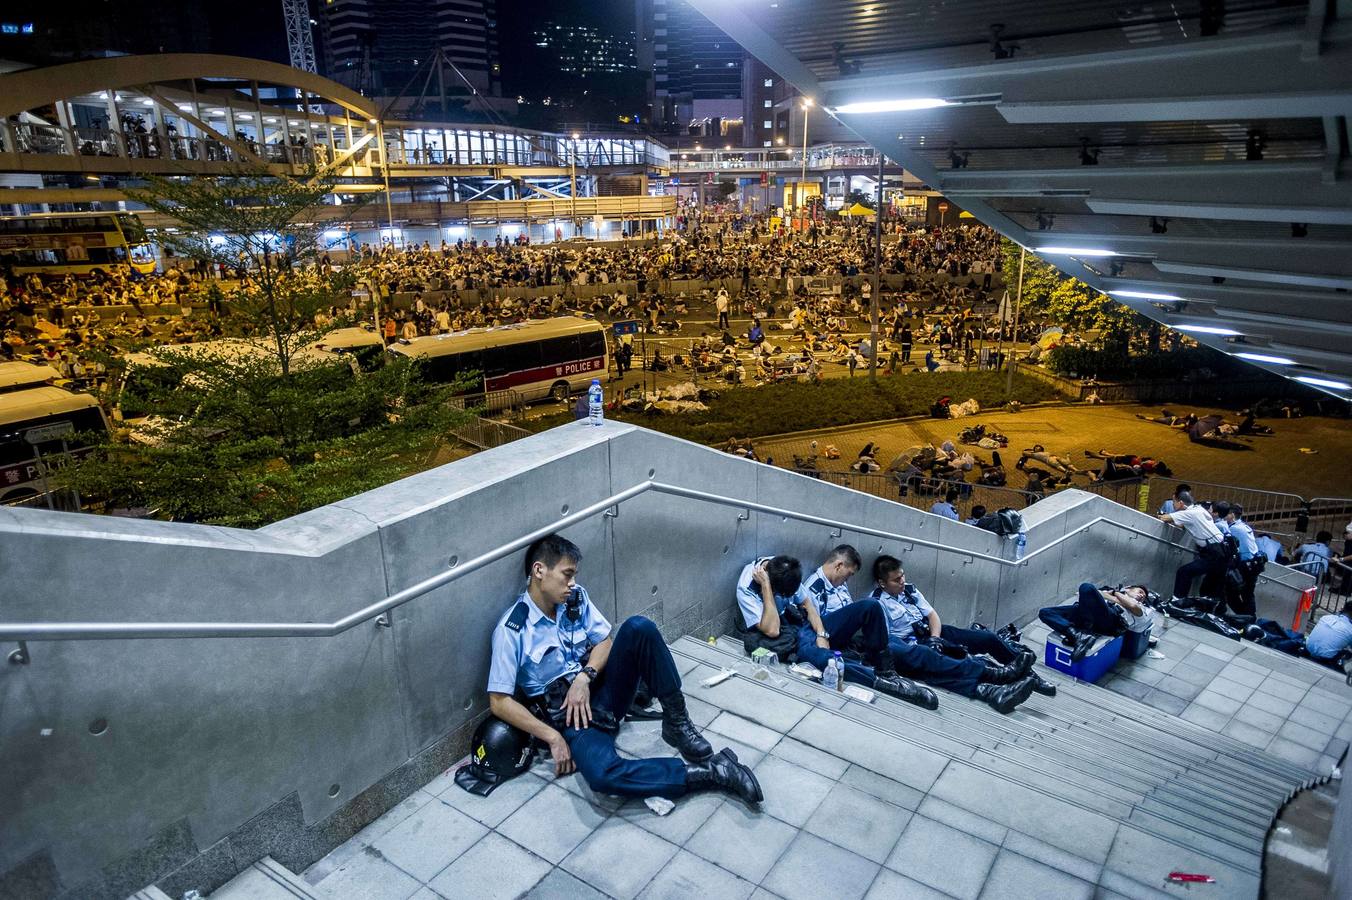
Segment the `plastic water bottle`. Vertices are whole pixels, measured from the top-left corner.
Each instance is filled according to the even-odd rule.
[[[836,652],[828,662],[823,673],[822,680],[823,686],[831,690],[841,690],[843,681],[843,663],[840,652]]]
[[[837,651],[834,654],[833,660],[837,673],[837,677],[835,683],[835,689],[839,692],[844,691],[845,679],[845,667],[841,652]]]
[[[1020,532],[1017,536],[1015,547],[1015,560],[1021,560],[1025,554],[1027,541],[1025,532]]]
[[[589,404],[588,424],[599,427],[604,421],[603,397],[603,390],[599,379],[593,379],[588,392]]]

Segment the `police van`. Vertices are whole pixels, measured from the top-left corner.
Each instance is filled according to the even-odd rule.
[[[401,340],[389,347],[390,355],[421,360],[424,379],[432,383],[451,383],[464,373],[478,373],[478,382],[469,392],[515,391],[526,402],[549,397],[563,402],[573,393],[586,390],[593,378],[604,376],[608,368],[609,352],[603,325],[593,320],[571,317],[557,317],[552,319]]]
[[[0,504],[24,503],[49,492],[47,477],[52,471],[89,452],[94,441],[89,438],[108,434],[108,424],[95,397],[88,394],[70,392],[52,385],[0,394]]]
[[[61,379],[60,373],[53,367],[43,364],[37,364],[21,361],[0,362],[0,394],[24,390],[53,384]]]

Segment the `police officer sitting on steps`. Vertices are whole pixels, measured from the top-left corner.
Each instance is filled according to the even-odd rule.
[[[821,566],[802,583],[796,599],[807,622],[797,630],[797,659],[824,671],[834,652],[849,650],[854,641],[867,662],[845,659],[844,678],[929,709],[938,709],[938,700],[933,691],[898,675],[888,645],[887,614],[876,599],[853,601],[846,583],[861,567],[860,555],[852,545],[842,544],[833,549]]]
[[[740,631],[748,656],[760,648],[774,653],[785,663],[796,654],[797,630],[806,620],[796,599],[802,580],[801,564],[796,558],[785,555],[771,557],[761,557],[749,562],[743,569],[737,582],[736,595],[743,626]]]
[[[554,533],[532,543],[523,562],[528,585],[494,628],[488,690],[490,709],[495,717],[535,737],[549,748],[559,777],[578,769],[593,791],[625,796],[677,798],[697,790],[721,790],[755,804],[764,798],[756,777],[728,748],[717,754],[689,720],[678,671],[654,622],[640,616],[630,617],[615,631],[574,579],[583,555],[576,545]],[[632,704],[640,678],[662,705],[662,739],[678,750],[687,762],[669,757],[625,760],[615,750],[615,731]]]
[[[933,685],[946,688],[964,696],[984,701],[1002,714],[1007,714],[1030,697],[1039,679],[1030,674],[1034,658],[1032,652],[1015,654],[1004,646],[1004,652],[1012,658],[1010,664],[988,663],[975,656],[958,659],[946,655],[917,640],[921,631],[927,636],[940,628],[938,616],[918,589],[906,582],[900,559],[884,554],[875,560],[872,571],[876,586],[869,599],[881,604],[887,614],[889,625],[889,648],[898,670]],[[1000,643],[992,634],[991,640]]]

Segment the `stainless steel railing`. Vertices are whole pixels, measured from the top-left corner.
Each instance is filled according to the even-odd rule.
[[[859,533],[1012,568],[1024,566],[1041,554],[1102,523],[1144,538],[1187,551],[1186,546],[1105,517],[1091,519],[1062,536],[1016,560],[950,546],[920,538],[759,503],[653,481],[644,481],[519,537],[329,623],[276,622],[46,622],[0,623],[0,640],[13,641],[199,638],[332,637],[373,619],[379,625],[389,625],[384,615],[397,607],[455,581],[524,548],[541,537],[602,514],[615,517],[621,504],[650,491],[744,510],[742,518],[749,519],[752,511],[844,531]]]

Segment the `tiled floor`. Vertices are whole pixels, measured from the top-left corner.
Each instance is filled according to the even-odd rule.
[[[1022,784],[972,760],[945,754],[942,734],[925,747],[906,744],[835,711],[844,701],[817,690],[814,698],[771,692],[741,677],[709,689],[696,683],[712,670],[683,659],[692,716],[716,746],[730,746],[758,773],[768,799],[759,810],[711,793],[682,798],[669,816],[657,816],[640,801],[597,796],[576,776],[556,780],[546,762],[483,799],[464,792],[445,773],[307,871],[304,878],[321,894],[336,898],[415,900],[515,897],[807,900],[912,897],[1182,897],[1181,888],[1147,875],[1163,866],[1218,874],[1213,896],[1257,896],[1257,877],[1099,812],[1090,804]],[[1160,645],[1168,657],[1123,667],[1106,686],[1125,694],[1143,689],[1145,701],[1238,736],[1252,727],[1272,752],[1295,754],[1287,745],[1323,755],[1346,729],[1352,691],[1334,695],[1317,671],[1308,679],[1247,659],[1242,647],[1197,638],[1190,629],[1166,633]],[[670,754],[654,722],[627,723],[619,745],[632,755]],[[1255,696],[1266,698],[1265,718],[1252,716]]]
[[[1165,656],[1159,660],[1146,655],[1135,661],[1122,660],[1098,685],[1322,773],[1328,773],[1352,742],[1352,690],[1335,671],[1243,641],[1236,641],[1172,619],[1163,619],[1156,650]],[[1024,630],[1024,640],[1042,653],[1049,629],[1037,621]]]

